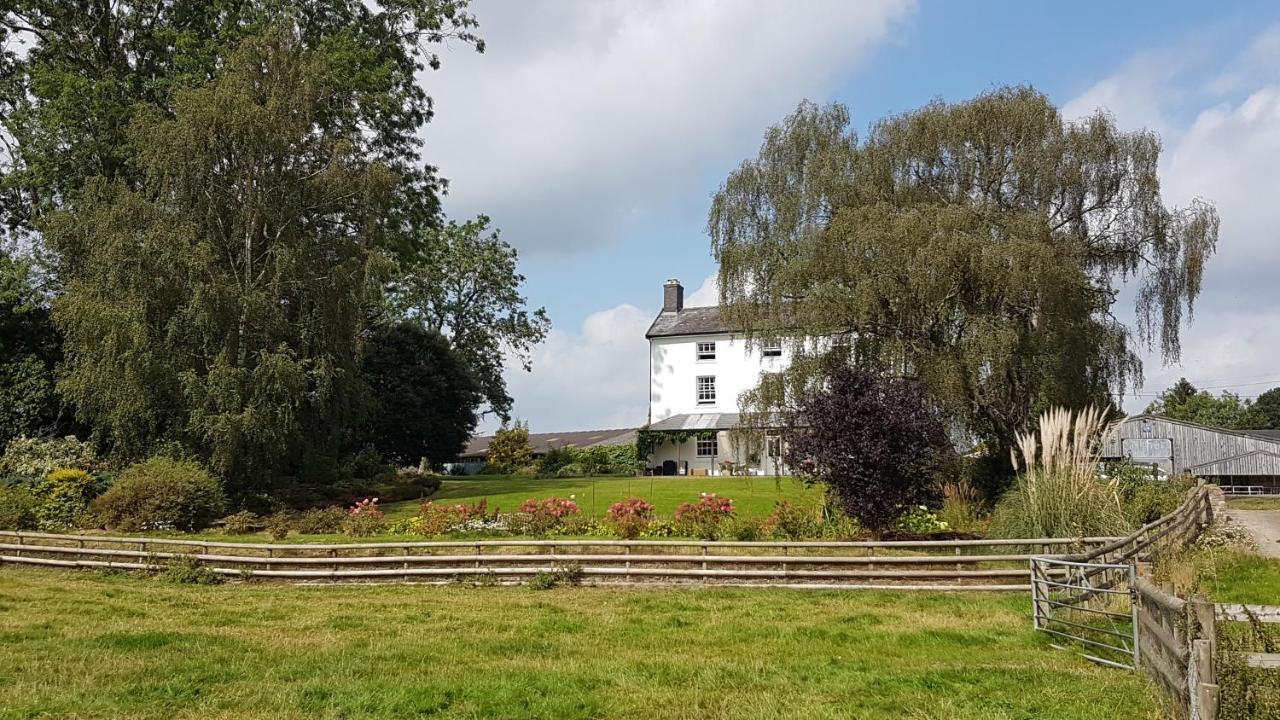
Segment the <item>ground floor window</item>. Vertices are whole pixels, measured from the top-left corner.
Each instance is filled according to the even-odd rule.
[[[708,438],[698,438],[696,442],[696,453],[698,457],[715,457],[718,453],[718,440],[716,434]]]
[[[772,458],[777,458],[782,456],[782,440],[780,436],[770,436],[766,438],[767,457]]]

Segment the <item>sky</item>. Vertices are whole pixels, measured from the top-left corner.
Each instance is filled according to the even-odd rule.
[[[436,118],[424,129],[425,156],[450,183],[444,210],[458,221],[483,212],[519,252],[530,306],[546,306],[554,329],[534,354],[532,373],[511,361],[506,375],[516,415],[536,432],[637,426],[646,420],[648,392],[646,328],[661,307],[661,284],[669,277],[683,281],[689,305],[715,304],[715,267],[705,226],[710,199],[730,171],[757,152],[764,132],[804,100],[844,102],[860,132],[883,116],[909,111],[932,100],[961,101],[1004,84],[1033,84],[1074,119],[1105,107],[1124,129],[1150,128],[1162,137],[1161,180],[1166,205],[1183,206],[1196,197],[1212,201],[1222,217],[1221,234],[1176,365],[1147,352],[1144,385],[1124,397],[1125,410],[1136,413],[1181,375],[1202,387],[1252,396],[1280,384],[1280,238],[1280,3],[1086,2],[1069,3],[988,2],[684,0],[476,1],[473,5],[487,48],[483,55],[455,42],[442,53],[443,67],[420,78],[436,102]],[[1131,299],[1116,312],[1131,318]]]

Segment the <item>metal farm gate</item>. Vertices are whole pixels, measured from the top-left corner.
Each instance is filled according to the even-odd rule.
[[[1077,562],[1046,557],[1034,557],[1030,560],[1034,628],[1062,641],[1053,645],[1061,649],[1073,644],[1085,658],[1112,667],[1135,669],[1140,661],[1137,639],[1138,622],[1135,584],[1136,570],[1133,565]]]

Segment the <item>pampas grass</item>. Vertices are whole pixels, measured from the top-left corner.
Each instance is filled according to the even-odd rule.
[[[1100,450],[1116,429],[1107,419],[1105,411],[1090,407],[1074,413],[1064,408],[1053,408],[1042,414],[1037,432],[1019,434],[1013,456],[1014,465],[1020,472],[1016,484],[1000,500],[993,515],[992,534],[1000,537],[1019,538],[1123,535],[1129,528],[1115,481],[1102,480],[1099,472]]]

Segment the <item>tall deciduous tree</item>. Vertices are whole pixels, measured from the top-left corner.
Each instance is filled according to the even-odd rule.
[[[121,455],[138,457],[159,439],[175,439],[199,450],[236,491],[260,487],[270,478],[334,456],[343,441],[345,422],[359,387],[359,338],[386,268],[379,217],[393,200],[398,178],[385,164],[367,161],[359,128],[322,131],[323,119],[348,89],[333,84],[337,74],[328,55],[309,51],[295,28],[279,27],[243,42],[215,81],[175,94],[172,115],[156,110],[138,114],[127,137],[137,152],[140,188],[102,178],[91,180],[69,210],[55,215],[44,230],[59,259],[66,292],[54,302],[55,320],[66,335],[66,361],[60,389]]]
[[[136,115],[159,110],[171,115],[180,90],[200,86],[215,77],[242,40],[280,22],[292,23],[308,52],[326,59],[324,82],[331,90],[322,106],[310,114],[317,133],[350,139],[352,157],[385,164],[396,173],[395,202],[387,203],[380,219],[391,243],[409,245],[423,226],[436,223],[441,185],[432,167],[421,164],[419,131],[432,115],[432,101],[415,77],[419,71],[440,66],[434,46],[449,38],[483,49],[465,0],[314,0],[122,0],[118,2],[67,2],[63,0],[10,0],[0,12],[0,108],[0,218],[12,232],[30,232],[45,214],[64,208],[79,195],[89,177],[118,181],[137,191],[145,180],[145,170],[135,157],[141,148],[129,128]]]
[[[424,457],[436,465],[453,461],[463,449],[477,422],[477,407],[482,401],[480,388],[466,364],[440,335],[409,322],[400,322],[377,330],[369,341],[363,363],[363,377],[369,387],[367,420],[364,424],[366,441],[383,456],[405,465],[416,464]]]
[[[507,421],[512,404],[502,373],[506,356],[517,358],[527,371],[531,368],[531,349],[544,339],[551,326],[545,308],[528,309],[521,289],[525,278],[517,271],[517,251],[499,238],[498,231],[487,232],[489,219],[483,216],[461,224],[451,221],[439,229],[427,230],[419,252],[392,287],[393,302],[397,309],[429,330],[442,334],[466,361],[481,384],[489,409]]]
[[[1237,394],[1224,391],[1219,397],[1204,390],[1199,390],[1182,377],[1173,387],[1165,391],[1146,408],[1146,413],[1216,427],[1231,429],[1245,429],[1253,426],[1254,412],[1249,400],[1243,399]]]
[[[936,103],[877,123],[863,142],[850,129],[845,107],[804,104],[780,125],[769,129],[759,155],[732,172],[713,201],[708,225],[719,270],[721,310],[730,323],[756,340],[824,336],[832,340],[815,346],[795,340],[800,358],[786,382],[767,382],[746,398],[758,411],[786,407],[785,387],[803,391],[805,381],[852,363],[885,373],[920,378],[963,426],[986,440],[995,457],[1005,458],[1012,439],[1041,406],[1098,403],[1141,375],[1130,331],[1112,316],[1120,282],[1137,279],[1138,341],[1159,346],[1166,358],[1178,357],[1180,326],[1199,292],[1203,265],[1216,246],[1219,218],[1212,207],[1198,200],[1186,209],[1169,209],[1161,200],[1157,172],[1159,141],[1150,131],[1122,132],[1104,112],[1069,124],[1046,97],[1029,88],[1003,88],[959,104]]]
[[[846,514],[857,519],[864,527],[878,533],[888,528],[907,509],[936,499],[938,477],[953,453],[944,428],[944,416],[928,397],[926,389],[917,382],[899,379],[886,379],[863,369],[841,368],[833,372],[820,388],[812,388],[798,401],[805,423],[791,438],[786,451],[787,464],[809,481],[823,482],[831,498]]]
[[[59,337],[52,323],[46,298],[41,295],[32,279],[29,263],[0,250],[0,448],[19,435],[35,436],[61,429],[60,403],[55,393],[54,367],[60,356]]]
[[[1260,429],[1280,429],[1280,388],[1274,388],[1260,394],[1253,403],[1251,410],[1250,427]]]

